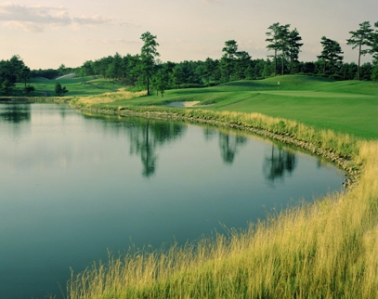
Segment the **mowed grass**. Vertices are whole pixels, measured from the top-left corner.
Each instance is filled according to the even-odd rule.
[[[58,81],[69,90],[65,97],[74,97],[77,104],[94,105],[101,106],[106,103],[106,107],[114,109],[120,107],[134,109],[139,107],[164,106],[170,102],[183,101],[199,101],[201,105],[210,105],[190,109],[201,109],[213,111],[230,111],[248,113],[261,113],[265,115],[293,120],[313,127],[318,130],[331,129],[336,132],[350,134],[356,137],[371,140],[378,139],[378,86],[376,82],[347,81],[336,81],[318,77],[295,75],[287,75],[261,80],[245,81],[238,81],[207,88],[177,89],[166,91],[163,98],[151,90],[152,95],[148,97],[143,97],[143,92],[135,93],[134,100],[131,92],[125,92],[125,86],[118,82],[108,79],[96,78],[92,76],[61,80]],[[37,79],[32,79],[30,83],[36,88],[35,95],[54,95],[55,80]],[[18,87],[22,88],[24,84],[19,83]]]
[[[378,98],[377,93],[378,87],[376,82],[345,81],[339,82],[321,78],[302,76],[283,76],[259,81],[240,81],[209,88],[198,89],[176,90],[167,91],[164,97],[165,101],[199,101],[204,105],[212,105],[200,108],[216,111],[256,112],[275,117],[281,117],[293,120],[312,126],[317,129],[332,129],[337,132],[351,134],[357,137],[368,139],[377,139],[378,116],[377,107]],[[162,99],[155,96],[150,98],[150,102],[144,104],[158,104]],[[135,104],[142,104],[140,99]]]
[[[113,92],[121,88],[126,87],[119,82],[107,79],[99,79],[92,76],[87,77],[78,77],[70,79],[56,80],[51,80],[39,78],[32,78],[28,84],[34,86],[36,90],[34,95],[44,95],[48,94],[54,97],[55,93],[55,85],[58,81],[62,86],[66,86],[69,91],[65,96],[85,96],[96,95],[101,94],[105,92]],[[22,89],[25,85],[23,83],[19,83],[15,86]]]
[[[153,91],[150,97],[138,97],[131,100],[129,96],[123,102],[121,96],[113,103],[107,103],[105,107],[112,108],[122,107],[133,109],[144,106],[164,106],[170,102],[185,101],[199,101],[201,105],[209,105],[190,109],[203,109],[213,111],[229,111],[251,113],[255,112],[270,116],[283,118],[300,122],[313,127],[318,130],[331,129],[336,132],[350,134],[359,138],[370,139],[378,139],[378,111],[377,107],[378,97],[378,86],[376,82],[347,81],[335,81],[328,79],[306,76],[292,75],[294,76],[280,76],[263,80],[247,81],[239,81],[208,88],[179,89],[167,90],[162,98]],[[93,94],[99,94],[99,90],[96,90]],[[98,100],[94,104],[101,106]],[[162,110],[168,110],[165,106]]]

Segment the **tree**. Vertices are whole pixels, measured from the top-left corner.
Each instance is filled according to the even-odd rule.
[[[287,55],[289,51],[289,42],[290,34],[288,28],[291,26],[288,24],[284,25],[279,26],[279,34],[278,36],[279,40],[278,49],[281,50],[281,74],[284,75],[284,65],[286,53]]]
[[[378,77],[378,22],[375,22],[374,25],[375,29],[376,27],[375,31],[371,32],[368,37],[368,41],[367,44],[369,47],[368,53],[372,55],[373,57],[373,64],[374,66],[372,76],[372,80],[376,80]]]
[[[181,87],[179,86],[183,83],[184,77],[184,72],[183,68],[181,64],[177,64],[173,69],[171,75],[172,81],[174,85],[177,89]]]
[[[160,91],[162,98],[164,95],[164,93],[168,86],[168,80],[169,82],[167,69],[163,68],[159,70],[157,74],[157,83],[156,81],[157,86],[157,90]]]
[[[245,79],[248,67],[249,67],[251,62],[251,58],[247,51],[240,51],[235,53],[237,58],[236,62],[236,66],[237,72],[236,70],[236,75],[238,79]]]
[[[298,63],[298,55],[300,51],[300,47],[302,47],[304,43],[299,43],[302,39],[297,30],[298,29],[295,29],[289,33],[288,38],[288,42],[286,50],[286,55],[289,57],[290,61],[290,72],[292,75],[293,71],[293,67],[294,63]]]
[[[317,57],[323,61],[323,73],[325,76],[326,72],[326,67],[328,64],[328,68],[332,71],[333,71],[342,63],[343,57],[341,54],[343,54],[339,43],[333,40],[329,39],[324,36],[323,36],[321,40],[321,43],[323,47],[323,52],[322,50],[321,55],[317,56]]]
[[[205,61],[204,66],[204,74],[206,78],[207,86],[210,86],[210,78],[215,68],[215,64],[213,60],[212,59],[208,57]]]
[[[269,27],[267,28],[271,31],[265,32],[268,37],[265,41],[269,42],[271,43],[267,46],[268,50],[273,50],[274,52],[274,63],[275,61],[274,70],[274,76],[278,75],[277,74],[277,53],[281,48],[281,35],[280,24],[278,23],[274,23]]]
[[[229,40],[225,42],[225,47],[221,51],[226,53],[221,57],[221,69],[223,70],[225,81],[228,82],[230,81],[230,76],[233,69],[237,51],[238,48],[237,43],[235,40]]]
[[[94,75],[93,68],[93,64],[92,66],[93,62],[91,61],[87,61],[82,65],[81,70],[82,68],[82,75],[85,76]]]
[[[7,79],[3,81],[1,87],[2,92],[7,95],[11,93],[12,89],[13,91],[14,84]]]
[[[351,37],[351,38],[346,40],[348,45],[352,45],[352,49],[354,49],[358,46],[358,60],[357,77],[359,81],[360,79],[360,61],[361,55],[364,55],[368,53],[368,49],[362,49],[362,46],[369,45],[369,38],[371,34],[373,31],[369,22],[367,21],[366,21],[358,25],[361,27],[358,30],[354,31],[350,31]]]
[[[140,64],[142,75],[146,82],[147,95],[151,94],[150,93],[150,78],[151,78],[155,63],[155,57],[160,56],[156,49],[156,47],[160,45],[156,42],[156,36],[153,36],[150,32],[146,32],[142,34],[141,38],[144,43],[144,44],[141,49],[141,66]]]
[[[57,96],[62,96],[66,93],[68,92],[68,91],[65,86],[63,88],[59,82],[56,82],[55,87],[55,92]]]
[[[25,91],[28,95],[30,92],[36,91],[35,90],[34,86],[28,85],[30,86],[25,86]]]
[[[30,68],[29,68],[26,66],[24,66],[21,71],[19,77],[20,75],[20,78],[24,81],[25,87],[26,89],[26,85],[28,78],[29,80],[30,74]]]
[[[60,76],[62,76],[66,74],[66,68],[64,64],[61,64],[58,69],[59,75]]]

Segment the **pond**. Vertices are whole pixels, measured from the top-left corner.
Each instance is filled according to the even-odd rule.
[[[341,190],[345,174],[333,165],[316,157],[253,135],[209,126],[138,118],[91,116],[81,114],[64,105],[46,104],[0,104],[0,241],[0,292],[2,298],[43,298],[48,294],[61,294],[70,275],[70,267],[79,273],[95,260],[107,261],[107,251],[123,253],[131,246],[160,248],[161,244],[184,243],[215,232],[224,233],[224,227],[245,228],[248,222],[266,218],[267,213],[275,213],[289,205],[298,205],[303,199],[311,201],[333,191]]]

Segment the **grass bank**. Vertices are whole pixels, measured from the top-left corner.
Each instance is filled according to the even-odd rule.
[[[333,194],[314,203],[287,210],[263,222],[252,224],[243,231],[230,230],[228,235],[221,235],[182,247],[173,247],[165,251],[135,251],[126,256],[110,258],[107,264],[95,263],[84,272],[73,275],[68,284],[68,299],[123,298],[377,298],[377,188],[377,86],[366,82],[333,82],[329,80],[314,78],[301,78],[287,76],[281,79],[279,91],[277,85],[277,78],[261,81],[237,82],[207,89],[179,90],[168,91],[165,98],[153,97],[140,97],[100,102],[98,98],[92,101],[75,98],[70,103],[79,108],[103,113],[163,118],[179,118],[230,126],[251,131],[303,147],[336,162],[354,176],[356,182],[347,193]],[[165,106],[168,102],[198,100],[203,104],[214,104],[208,107],[188,108],[169,108]]]

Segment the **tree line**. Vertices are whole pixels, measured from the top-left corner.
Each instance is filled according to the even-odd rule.
[[[275,23],[268,27],[266,34],[267,49],[271,54],[265,59],[253,59],[248,52],[239,50],[236,40],[227,40],[222,49],[223,55],[218,59],[207,58],[203,61],[184,61],[177,63],[169,61],[163,63],[159,58],[157,37],[148,32],[142,33],[141,38],[143,45],[139,54],[122,56],[118,53],[92,61],[85,61],[82,66],[75,68],[67,68],[62,64],[58,69],[30,70],[23,62],[19,56],[14,56],[9,60],[0,62],[0,94],[10,94],[16,82],[24,82],[25,93],[32,91],[33,87],[26,84],[31,77],[40,77],[51,79],[73,72],[80,76],[100,76],[119,81],[135,89],[159,92],[163,96],[165,90],[175,88],[200,87],[244,79],[251,80],[260,79],[272,76],[290,74],[303,74],[327,77],[338,80],[376,80],[378,76],[378,22],[374,23],[374,28],[367,22],[362,22],[356,31],[350,31],[350,38],[346,41],[353,49],[357,49],[357,63],[344,63],[341,46],[338,42],[325,36],[321,38],[322,51],[313,62],[299,62],[299,54],[303,45],[301,36],[296,28],[291,31],[290,24]],[[368,62],[361,65],[361,56],[372,55],[373,63]]]
[[[96,75],[121,81],[128,85],[141,89],[154,90],[164,95],[164,89],[208,86],[238,80],[248,79],[249,80],[260,79],[272,76],[290,74],[303,74],[326,77],[338,80],[376,80],[378,76],[378,53],[377,49],[378,31],[378,21],[374,25],[375,29],[372,28],[369,22],[362,22],[356,31],[350,31],[351,37],[347,40],[347,44],[358,49],[358,56],[357,63],[343,63],[343,54],[340,44],[336,41],[323,36],[320,42],[323,49],[315,62],[299,62],[299,54],[303,45],[301,36],[296,28],[291,30],[289,24],[283,25],[275,23],[268,27],[266,34],[267,50],[273,52],[265,59],[253,59],[248,52],[239,50],[236,40],[228,40],[222,49],[223,55],[218,59],[207,58],[203,61],[184,61],[177,63],[169,61],[162,63],[158,57],[156,37],[149,32],[144,33],[141,38],[144,42],[141,53],[134,55],[128,54],[123,57],[117,53],[113,56],[104,57],[94,61],[87,61],[77,70],[79,75],[83,76]],[[373,63],[368,62],[361,65],[361,55],[372,54]]]

